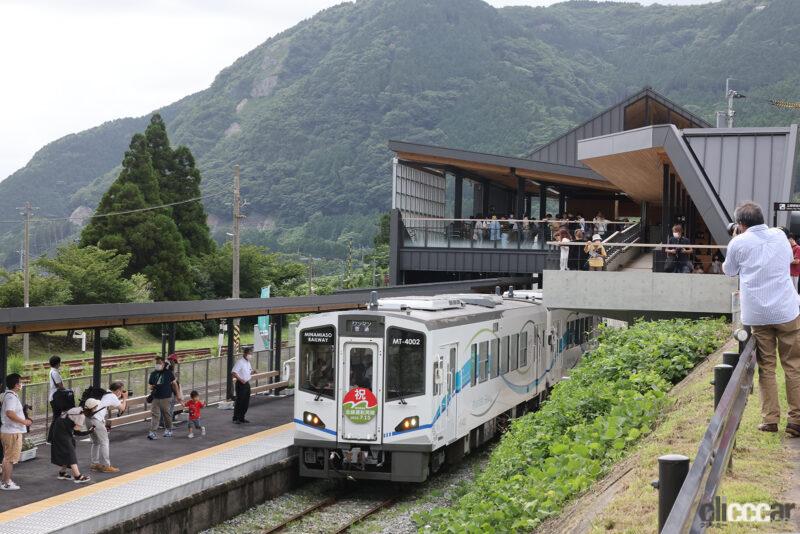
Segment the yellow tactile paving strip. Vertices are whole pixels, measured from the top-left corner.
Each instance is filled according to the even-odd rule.
[[[0,524],[10,521],[19,519],[55,506],[61,505],[80,498],[93,495],[109,489],[117,487],[155,473],[160,473],[166,470],[184,465],[195,460],[206,458],[215,454],[229,451],[233,448],[247,444],[294,428],[294,423],[289,423],[245,437],[234,440],[199,451],[165,462],[152,465],[136,471],[115,477],[111,479],[89,485],[33,503],[0,513]]]

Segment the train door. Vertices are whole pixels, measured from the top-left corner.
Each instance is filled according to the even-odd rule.
[[[460,388],[460,373],[457,360],[458,348],[458,344],[449,344],[441,347],[439,352],[442,356],[443,369],[445,379],[442,387],[444,404],[442,416],[445,436],[448,441],[454,439],[457,434],[458,414],[457,403],[458,397],[455,392]]]
[[[380,435],[381,405],[378,401],[381,395],[380,389],[381,380],[379,363],[380,359],[380,347],[377,343],[346,340],[342,344],[342,354],[339,378],[339,390],[342,401],[339,405],[341,427],[341,439],[357,441],[377,441]]]

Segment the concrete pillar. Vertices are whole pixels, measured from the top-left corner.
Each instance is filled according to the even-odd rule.
[[[481,183],[482,198],[481,197],[482,210],[483,216],[487,218],[490,216],[489,211],[489,183],[486,179],[482,179],[480,183]]]
[[[516,206],[515,211],[515,218],[521,218],[525,212],[525,179],[520,176],[516,176],[517,182]],[[512,173],[516,175],[515,169]]]
[[[168,354],[172,354],[175,353],[176,347],[176,323],[170,323],[169,326],[168,350]]]
[[[662,203],[662,212],[661,231],[662,235],[659,240],[660,241],[666,238],[669,234],[670,218],[669,213],[670,207],[670,168],[668,164],[664,164],[663,167]]]
[[[234,322],[233,318],[229,318],[226,320],[227,324],[227,337],[226,374],[224,378],[226,385],[226,397],[228,400],[232,399],[234,394],[233,389],[233,384],[231,375],[234,364]]]
[[[463,210],[463,178],[460,173],[455,173],[454,178],[455,179],[454,186],[454,218],[459,219],[463,218],[462,214]]]
[[[101,328],[94,328],[93,350],[93,378],[92,383],[94,387],[101,387],[102,359],[102,349]]]
[[[402,241],[401,230],[401,223],[400,209],[392,209],[390,213],[390,232],[389,255],[389,283],[392,285],[399,285],[400,281],[399,256]]]
[[[275,317],[275,339],[274,362],[273,361],[274,369],[280,373],[281,368],[282,350],[282,325],[284,317],[282,314]],[[277,394],[277,390],[272,390],[273,395]],[[276,381],[280,381],[280,375],[274,380]]]

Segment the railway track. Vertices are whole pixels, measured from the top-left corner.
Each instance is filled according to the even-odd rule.
[[[349,531],[351,527],[383,509],[391,507],[397,500],[397,495],[393,493],[389,496],[372,496],[362,495],[358,496],[353,492],[346,492],[339,495],[324,499],[285,519],[280,523],[263,531],[262,534],[271,534],[281,532],[297,532],[335,534],[341,534]],[[341,516],[345,515],[343,523]]]

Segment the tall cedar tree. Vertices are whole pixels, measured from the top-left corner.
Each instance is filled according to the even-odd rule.
[[[158,178],[161,200],[165,205],[201,197],[200,185],[201,177],[193,156],[187,147],[180,146],[174,150],[171,149],[164,122],[159,114],[154,114],[145,132],[149,153]],[[201,202],[190,202],[173,207],[172,216],[186,244],[186,251],[189,256],[199,256],[213,252],[214,246],[206,220],[206,212]]]
[[[130,254],[131,259],[125,274],[129,276],[135,273],[144,273],[153,284],[153,297],[157,300],[184,300],[193,297],[191,270],[186,251],[187,245],[172,217],[172,211],[169,207],[161,210],[130,213],[108,216],[103,214],[128,211],[159,205],[163,202],[160,191],[159,174],[154,167],[146,136],[141,134],[135,134],[123,160],[123,168],[119,176],[102,198],[95,214],[82,233],[81,246],[95,245],[101,249],[114,250],[122,254]]]

